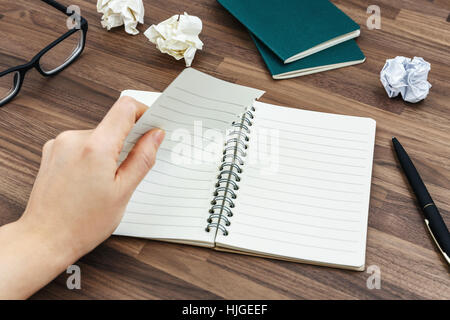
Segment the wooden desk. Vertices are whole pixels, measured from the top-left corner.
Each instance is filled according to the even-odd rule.
[[[82,272],[82,290],[67,290],[65,273],[32,297],[36,299],[103,299],[118,298],[157,299],[258,298],[281,299],[318,299],[427,298],[450,299],[450,283],[449,270],[427,231],[411,190],[400,170],[391,146],[391,136],[396,135],[412,157],[446,221],[450,226],[450,55],[449,0],[364,1],[348,0],[333,1],[360,25],[362,33],[357,41],[368,59],[364,64],[289,80],[273,81],[246,30],[214,0],[194,0],[190,1],[160,0],[145,1],[145,24],[137,36],[126,35],[122,27],[109,32],[100,27],[100,15],[96,11],[95,1],[61,0],[65,5],[77,4],[89,22],[87,45],[82,57],[62,73],[52,78],[43,78],[35,71],[30,72],[18,97],[0,110],[0,225],[16,220],[23,213],[40,162],[42,145],[63,130],[93,128],[124,89],[162,91],[184,68],[184,63],[162,54],[144,37],[143,32],[148,26],[185,11],[202,19],[204,50],[197,53],[192,67],[226,80],[266,90],[262,101],[296,108],[370,117],[377,121],[377,130],[367,245],[367,266],[376,265],[381,269],[381,290],[368,290],[365,284],[369,274],[218,252],[206,249],[139,239],[112,237],[78,262]],[[24,62],[61,34],[53,19],[57,14],[52,8],[38,1],[14,1],[0,0],[0,61],[10,67],[16,61]],[[427,100],[417,104],[408,104],[399,99],[389,99],[379,81],[379,72],[387,59],[399,55],[424,57],[432,66],[429,79],[433,86]],[[375,3],[381,6],[382,29],[370,31],[366,26],[367,6]]]

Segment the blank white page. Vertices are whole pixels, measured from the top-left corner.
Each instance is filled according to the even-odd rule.
[[[218,245],[258,254],[269,255],[292,260],[357,269],[364,268],[369,202],[376,122],[372,119],[329,114],[282,107],[255,102],[255,117],[246,160],[232,218],[228,236],[218,235],[216,241]],[[263,137],[269,131],[275,139],[269,142],[270,146],[264,150]]]
[[[137,188],[127,206],[124,217],[114,234],[122,235],[160,239],[210,246],[214,245],[214,234],[205,231],[208,216],[221,158],[220,152],[211,152],[211,135],[206,134],[207,130],[224,134],[231,124],[255,98],[259,97],[263,92],[258,90],[237,85],[219,80],[190,68],[184,70],[169,86],[162,94],[148,92],[127,90],[121,94],[131,96],[150,107],[137,123],[127,138],[119,160],[123,160],[139,138],[151,128],[157,127],[166,130],[166,137],[158,152],[155,165]],[[223,140],[214,142],[219,144],[219,151],[223,151]],[[183,150],[183,157],[178,156],[178,150]],[[180,133],[185,135],[180,140]]]

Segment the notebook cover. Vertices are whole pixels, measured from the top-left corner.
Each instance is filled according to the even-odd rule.
[[[274,76],[293,71],[297,71],[329,65],[344,63],[363,60],[366,58],[354,40],[349,40],[301,59],[287,64],[285,64],[266,46],[252,34],[251,35],[253,40],[268,68],[272,76]]]
[[[357,24],[328,0],[284,0],[280,1],[268,0],[216,0],[255,35],[283,61],[295,55],[329,40],[360,29],[359,25]]]

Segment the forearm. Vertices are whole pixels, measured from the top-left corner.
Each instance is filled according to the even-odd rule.
[[[37,226],[33,226],[24,219],[19,219],[18,221],[0,227],[0,299],[24,299],[28,297],[51,281],[63,271],[72,263],[75,255],[64,241],[59,241],[62,239],[55,239],[53,235],[47,234],[46,230],[39,229]]]

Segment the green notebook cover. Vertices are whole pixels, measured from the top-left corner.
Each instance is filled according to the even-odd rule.
[[[296,61],[286,64],[285,64],[268,48],[252,34],[251,35],[253,40],[274,79],[282,79],[300,76],[324,71],[352,65],[364,62],[366,57],[364,55],[354,40],[349,40]]]
[[[281,59],[286,63],[293,61],[358,36],[360,27],[344,13],[333,4],[327,0],[216,0],[223,6]]]

